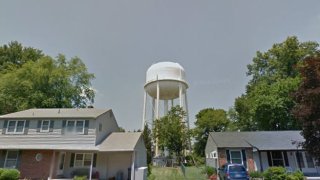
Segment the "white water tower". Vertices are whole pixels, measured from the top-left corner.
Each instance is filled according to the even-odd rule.
[[[189,128],[188,108],[187,103],[187,91],[188,85],[185,76],[185,72],[183,68],[180,64],[172,62],[161,62],[154,64],[147,70],[146,75],[146,82],[144,86],[145,93],[144,96],[144,102],[142,131],[145,123],[149,121],[153,126],[154,119],[158,119],[167,114],[168,110],[173,106],[178,105],[183,108],[186,113],[186,117],[183,121],[187,124],[188,130]],[[157,143],[156,143],[155,151],[155,155],[158,156],[158,150]],[[151,116],[147,111],[151,111]]]

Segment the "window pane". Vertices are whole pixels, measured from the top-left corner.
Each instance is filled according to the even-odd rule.
[[[84,121],[77,121],[76,126],[76,132],[81,132],[79,133],[83,132]]]
[[[241,152],[239,151],[231,151],[230,154],[231,154],[231,158],[234,158],[241,159]]]
[[[242,166],[230,166],[229,168],[230,172],[237,172],[246,171],[246,169]]]
[[[74,129],[75,121],[68,121],[67,124],[67,131],[70,132],[74,131]]]
[[[23,132],[25,121],[18,121],[16,132]]]
[[[87,160],[91,161],[92,155],[93,154],[85,154],[85,160]]]
[[[275,159],[282,159],[282,155],[281,151],[273,151],[271,152],[272,154],[272,158]]]
[[[7,132],[14,132],[16,121],[10,121],[8,125],[8,129]]]
[[[49,121],[45,120],[47,121],[42,121],[42,130],[44,131],[49,130]]]
[[[7,151],[7,159],[17,159],[18,153],[18,151]]]
[[[273,160],[273,166],[284,166],[283,161],[284,160]]]
[[[241,164],[242,164],[242,160],[240,159],[231,159],[232,163]]]
[[[6,163],[5,168],[16,168],[16,160],[7,160]]]
[[[83,154],[76,154],[76,160],[83,160]]]

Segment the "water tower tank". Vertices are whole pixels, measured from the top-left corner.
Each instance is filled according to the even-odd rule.
[[[172,62],[159,62],[149,67],[146,73],[146,82],[144,86],[145,91],[144,96],[142,127],[142,131],[145,125],[148,121],[152,124],[152,128],[155,120],[160,118],[168,113],[169,109],[177,105],[179,105],[186,113],[186,117],[180,120],[186,123],[188,130],[189,128],[188,108],[187,97],[187,91],[188,86],[185,75],[185,70],[180,64]],[[157,139],[154,143],[155,156],[159,155]],[[150,115],[148,109],[151,110],[151,119],[146,116]],[[189,139],[189,149],[191,149],[191,143]],[[151,103],[147,100],[151,100]]]
[[[157,83],[159,83],[159,99],[162,100],[170,100],[175,99],[179,97],[179,93],[180,87],[183,92],[188,88],[188,85],[185,78],[185,72],[183,68],[180,64],[172,62],[161,62],[154,64],[147,70],[146,77],[146,82],[144,88],[148,95],[154,98],[157,98]]]

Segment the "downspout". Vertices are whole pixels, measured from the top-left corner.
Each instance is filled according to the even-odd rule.
[[[93,161],[94,153],[92,153],[91,160],[90,169],[89,176],[89,180],[92,180],[92,173],[93,165]]]
[[[131,172],[131,180],[135,180],[135,150],[133,150],[132,157]]]

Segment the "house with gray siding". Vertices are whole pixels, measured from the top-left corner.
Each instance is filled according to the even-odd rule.
[[[141,133],[130,133],[118,132],[119,128],[112,110],[107,109],[83,108],[81,109],[32,109],[4,115],[0,116],[0,148],[0,166],[4,168],[17,168],[21,173],[21,178],[36,179],[52,179],[71,178],[76,175],[86,174],[90,177],[98,179],[120,178],[121,179],[135,179],[137,174],[141,174],[140,170],[146,167],[146,151]]]
[[[206,164],[216,168],[220,167],[226,163],[236,163],[243,164],[250,171],[263,171],[272,166],[281,166],[286,167],[288,171],[300,170],[307,175],[315,175],[320,174],[319,163],[312,157],[300,146],[298,146],[297,142],[303,142],[304,140],[299,131],[256,131],[254,132],[212,132],[209,134],[205,150],[206,158]]]

